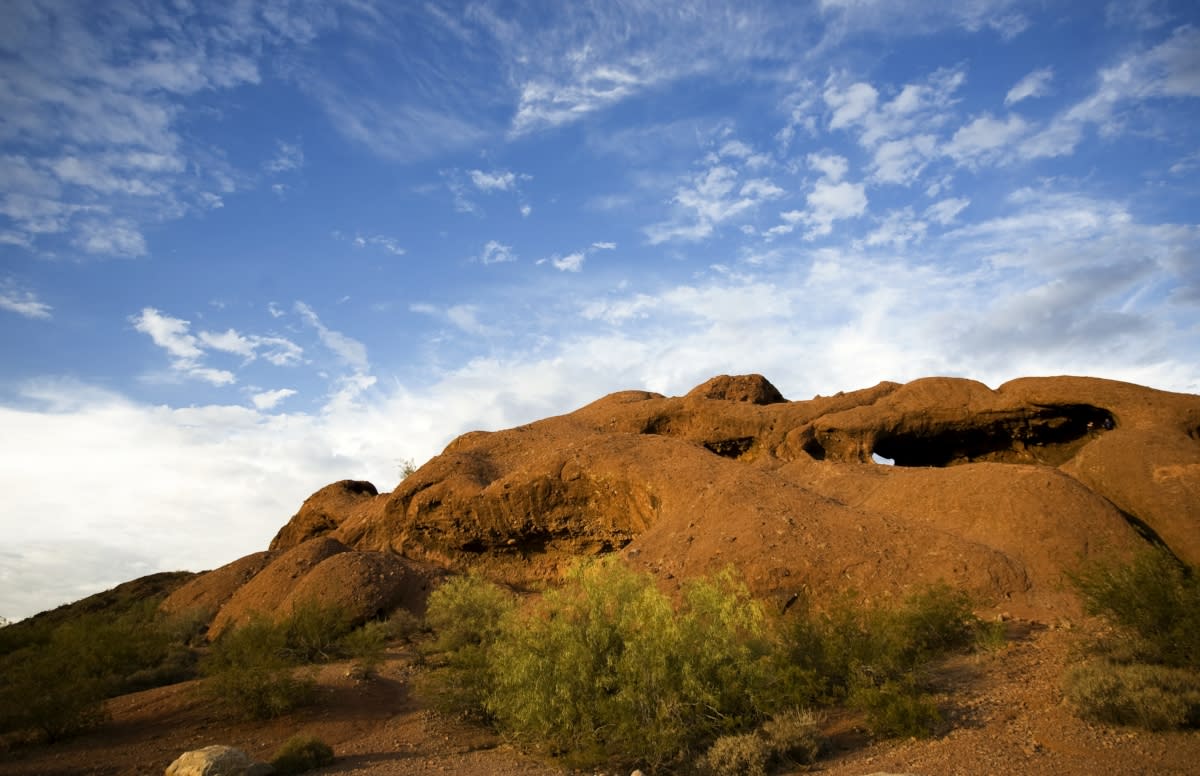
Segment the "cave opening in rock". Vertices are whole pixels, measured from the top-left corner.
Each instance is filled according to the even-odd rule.
[[[735,459],[739,458],[747,452],[753,445],[755,441],[755,437],[740,437],[728,439],[709,441],[703,443],[704,447],[710,451],[720,456]]]
[[[1035,411],[979,417],[970,425],[962,423],[912,423],[876,437],[872,452],[873,456],[893,460],[896,466],[921,467],[941,467],[974,462],[1035,463],[1056,466],[1068,460],[1090,439],[1115,427],[1115,419],[1107,410],[1089,405],[1068,405],[1041,408]]]

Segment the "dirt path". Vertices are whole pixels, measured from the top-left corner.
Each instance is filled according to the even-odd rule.
[[[160,774],[180,752],[217,743],[235,745],[264,761],[293,733],[315,735],[333,746],[338,760],[318,774],[476,776],[554,776],[565,771],[525,756],[488,731],[464,725],[424,709],[411,691],[416,669],[409,651],[395,650],[372,682],[355,681],[342,663],[319,669],[320,702],[314,707],[271,722],[228,722],[197,691],[195,681],[127,696],[110,702],[111,720],[89,734],[56,745],[0,752],[0,776],[23,774]],[[1200,774],[1200,733],[1150,734],[1087,724],[1073,717],[1063,702],[1058,680],[1069,661],[1074,634],[1067,630],[1016,626],[1015,640],[999,652],[954,657],[936,675],[949,728],[935,739],[873,743],[847,719],[830,722],[831,752],[810,771],[835,776],[854,776],[882,772],[943,776],[962,774],[1028,774],[1032,776],[1093,776],[1097,774]]]

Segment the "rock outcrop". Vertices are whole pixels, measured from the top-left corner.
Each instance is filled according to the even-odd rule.
[[[338,560],[313,587],[335,589],[334,577],[370,579],[401,561],[417,564],[413,584],[429,584],[429,569],[475,570],[518,584],[554,578],[579,557],[616,552],[669,583],[734,564],[756,592],[786,601],[804,590],[890,596],[939,579],[971,591],[981,603],[1036,615],[1069,611],[1075,604],[1063,583],[1064,571],[1096,556],[1125,556],[1148,544],[1160,545],[1190,563],[1200,563],[1200,397],[1092,378],[1026,378],[993,389],[968,379],[935,378],[789,402],[761,375],[716,377],[679,398],[641,391],[617,392],[571,413],[503,431],[465,433],[391,492],[378,495],[369,483],[341,481],[316,492],[272,541],[272,563],[228,599],[213,625],[218,632],[255,607],[278,606],[307,589],[298,581],[268,601],[261,588],[281,589],[293,556],[324,546]],[[378,599],[411,605],[407,594],[382,584]]]
[[[221,745],[214,745],[184,753],[167,767],[164,776],[268,776],[275,771],[269,764],[254,761],[243,751],[233,747]]]

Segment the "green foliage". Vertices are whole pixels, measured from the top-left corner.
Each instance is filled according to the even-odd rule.
[[[294,663],[324,662],[343,656],[344,651],[341,641],[351,630],[350,621],[337,606],[321,605],[314,601],[307,601],[295,605],[289,615],[278,625],[283,631],[285,650]]]
[[[614,560],[578,567],[560,589],[547,592],[539,603],[506,617],[489,662],[495,683],[486,705],[503,729],[519,739],[587,764],[615,758],[657,766],[680,758],[722,734],[751,727],[764,716],[774,678],[767,621],[761,608],[729,574],[687,587],[678,612],[648,576],[636,574]]]
[[[247,718],[266,719],[279,716],[311,701],[316,687],[310,677],[297,676],[295,653],[289,648],[287,623],[276,624],[264,618],[256,618],[247,624],[221,635],[201,665],[201,670],[209,678],[204,688],[208,694],[236,714]]]
[[[0,732],[30,730],[52,741],[93,725],[103,719],[102,702],[107,697],[182,680],[194,674],[194,653],[176,636],[177,624],[156,614],[157,599],[133,603],[119,610],[83,614],[71,619],[21,630],[6,645],[7,653],[0,657],[0,673],[5,679],[0,685]]]
[[[756,733],[725,735],[715,740],[701,760],[702,768],[715,776],[766,776],[772,753],[769,743]]]
[[[1170,666],[1200,669],[1200,578],[1195,569],[1184,565],[1164,551],[1150,551],[1140,555],[1127,565],[1092,564],[1070,578],[1082,596],[1088,613],[1101,615],[1118,627],[1118,643],[1108,646],[1124,651],[1127,657],[1143,662]]]
[[[750,772],[777,762],[809,763],[820,751],[819,718],[793,709],[845,702],[861,710],[879,735],[918,735],[928,733],[941,717],[919,680],[925,664],[948,651],[969,646],[980,630],[966,596],[941,584],[921,591],[894,608],[864,606],[847,597],[819,615],[800,605],[783,621],[770,618],[731,572],[684,586],[677,606],[647,576],[632,572],[613,558],[574,568],[562,585],[519,607],[511,594],[478,578],[453,579],[431,596],[427,621],[434,632],[435,671],[427,688],[442,707],[490,719],[514,740],[580,765],[618,762],[671,768],[708,749],[702,761],[715,772]]]
[[[1075,667],[1068,672],[1064,683],[1067,697],[1082,717],[1103,723],[1136,726],[1152,730],[1200,727],[1200,674],[1192,670],[1145,664],[1122,665],[1104,660],[1094,660]]]
[[[492,676],[488,666],[488,657],[501,632],[500,622],[516,607],[516,596],[496,585],[474,575],[449,579],[431,594],[427,606],[426,623],[436,636],[428,651],[440,660],[420,689],[439,709],[458,712],[477,717],[486,717],[484,706],[492,687]]]
[[[809,701],[829,703],[843,701],[865,713],[872,732],[882,736],[927,736],[941,719],[932,698],[922,690],[920,676],[927,664],[941,655],[979,642],[979,634],[992,630],[972,615],[967,595],[939,583],[907,597],[899,607],[863,606],[850,597],[842,598],[818,616],[802,607],[787,624],[788,662],[803,674],[813,678]]]
[[[820,754],[823,747],[823,741],[820,731],[823,715],[807,709],[787,709],[776,714],[762,725],[761,732],[770,745],[775,757],[785,763],[797,765],[802,765],[814,762]]]
[[[701,769],[716,776],[738,776],[742,774],[765,776],[774,765],[798,766],[814,762],[822,748],[820,729],[821,716],[809,710],[790,709],[777,714],[763,724],[757,732],[727,735],[717,738],[699,761]]]
[[[931,696],[921,690],[917,681],[913,677],[886,678],[881,682],[873,680],[856,684],[851,691],[848,700],[852,707],[860,709],[866,714],[868,726],[874,735],[888,737],[924,737],[930,735],[935,727],[941,720],[941,715]]]
[[[276,753],[271,762],[275,773],[284,776],[303,773],[332,763],[334,759],[333,750],[329,745],[312,736],[296,735],[288,739]]]
[[[1092,564],[1071,578],[1089,613],[1100,615],[1114,625],[1114,632],[1088,646],[1101,657],[1071,669],[1064,678],[1064,690],[1080,716],[1104,723],[1136,726],[1154,730],[1200,727],[1200,582],[1195,569],[1184,565],[1164,551],[1150,551],[1123,565]]]

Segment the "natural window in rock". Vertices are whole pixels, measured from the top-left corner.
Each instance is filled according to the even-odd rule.
[[[1092,438],[1114,428],[1115,420],[1107,410],[1088,405],[1070,405],[1043,408],[1032,412],[976,418],[972,425],[961,423],[906,424],[894,432],[875,438],[873,456],[894,460],[896,466],[939,467],[975,462],[1035,463],[1057,466],[1067,461]]]

